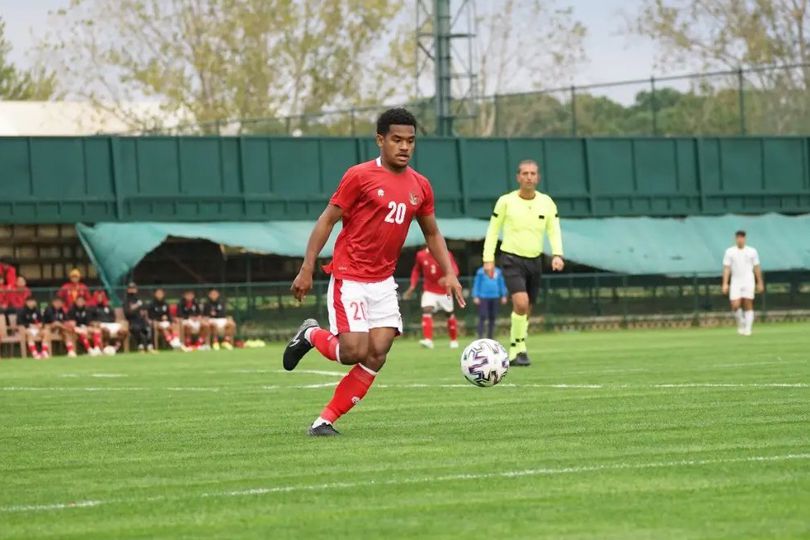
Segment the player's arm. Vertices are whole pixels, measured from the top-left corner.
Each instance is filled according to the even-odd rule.
[[[564,267],[562,235],[559,216],[556,204],[552,204],[552,210],[548,219],[546,219],[546,234],[549,240],[552,252],[552,258],[551,265],[553,271],[562,271]]]
[[[453,266],[446,244],[445,240],[438,228],[435,215],[431,214],[421,215],[416,218],[420,226],[429,249],[437,261],[445,277],[445,284],[447,288],[448,295],[453,294],[460,307],[465,307],[466,303],[463,297],[461,285],[455,272]]]
[[[483,266],[485,271],[490,278],[494,277],[495,259],[495,253],[498,240],[506,215],[507,207],[505,198],[501,197],[497,201],[490,220],[485,239],[483,251]]]
[[[330,203],[319,217],[310,235],[307,245],[303,263],[291,287],[294,297],[301,302],[305,296],[312,288],[314,271],[318,256],[329,238],[335,224],[342,219],[343,212],[341,208]]]
[[[731,270],[729,265],[723,265],[722,282],[722,292],[724,295],[729,293],[729,282],[730,278]]]
[[[756,290],[758,294],[764,292],[764,282],[763,275],[761,270],[761,266],[758,264],[754,266],[754,271],[756,283]]]
[[[415,290],[418,283],[421,272],[421,265],[417,254],[411,273],[410,278],[410,283],[409,287],[403,294],[403,298],[407,300],[411,298]]]

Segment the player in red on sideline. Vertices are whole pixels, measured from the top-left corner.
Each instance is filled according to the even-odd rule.
[[[438,263],[427,247],[417,252],[411,275],[410,287],[402,295],[406,301],[413,296],[421,274],[423,278],[423,292],[421,300],[423,339],[419,341],[422,346],[430,349],[434,348],[433,337],[433,314],[439,311],[444,311],[447,315],[447,327],[450,340],[450,348],[458,348],[458,325],[454,312],[453,299],[446,294],[444,283],[444,275],[440,270]],[[459,275],[458,267],[451,251],[449,253],[455,274]]]
[[[460,284],[454,271],[445,241],[438,228],[434,213],[433,191],[427,179],[408,166],[414,150],[417,124],[412,114],[403,108],[386,110],[378,119],[376,141],[381,153],[379,157],[348,169],[310,235],[303,264],[291,287],[294,297],[300,302],[312,288],[316,260],[337,222],[341,220],[343,227],[336,241],[333,259],[324,269],[331,276],[327,296],[330,329],[322,329],[313,318],[304,321],[285,349],[283,363],[285,370],[293,370],[305,354],[314,347],[327,359],[353,367],[339,383],[332,398],[308,430],[311,436],[338,436],[333,424],[363,398],[385,362],[394,340],[402,331],[402,320],[399,309],[396,284],[393,274],[412,220],[417,219],[427,244],[445,275],[446,294],[454,295],[460,307],[465,305]]]

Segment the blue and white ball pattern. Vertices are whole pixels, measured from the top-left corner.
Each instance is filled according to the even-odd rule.
[[[480,387],[490,387],[499,383],[507,374],[509,367],[508,351],[498,342],[490,339],[480,339],[473,342],[465,348],[461,356],[461,372],[470,383]]]

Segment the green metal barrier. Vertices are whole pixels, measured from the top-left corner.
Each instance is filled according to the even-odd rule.
[[[189,221],[312,220],[319,214],[347,167],[378,155],[372,138],[188,137],[0,137],[0,183],[4,191],[0,206],[0,221],[11,223],[64,223],[120,221]],[[810,139],[803,137],[727,137],[721,138],[565,138],[524,139],[420,138],[413,165],[432,180],[440,217],[488,217],[496,197],[514,188],[515,167],[521,159],[532,158],[541,162],[544,190],[553,195],[564,217],[635,216],[673,216],[703,214],[780,212],[785,213],[810,213]]]
[[[668,278],[664,276],[637,276],[610,274],[543,275],[540,300],[535,315],[542,315],[547,326],[554,326],[563,321],[587,318],[613,318],[623,325],[634,318],[673,316],[689,319],[704,313],[726,313],[728,302],[721,292],[719,276],[696,275],[680,278]],[[315,317],[323,324],[327,323],[326,291],[327,281],[317,281],[313,291],[301,305],[290,295],[288,282],[237,284],[206,284],[164,286],[168,301],[175,304],[189,287],[196,291],[200,300],[211,286],[215,287],[222,293],[230,313],[239,325],[241,336],[259,336],[271,339],[287,339],[290,333],[304,318]],[[756,299],[756,308],[761,316],[767,317],[770,312],[789,310],[810,310],[810,272],[774,272],[765,275],[767,290]],[[418,333],[421,317],[419,299],[417,294],[415,299],[400,302],[407,331]],[[457,314],[468,334],[474,334],[477,314],[471,300],[465,310],[457,310]],[[33,294],[43,304],[56,293],[56,289],[34,289]],[[148,301],[155,287],[142,286],[141,300]],[[505,325],[508,320],[510,306],[501,306],[499,315]],[[465,277],[461,281],[468,293],[471,288],[471,278]],[[436,325],[440,334],[444,325],[440,320]],[[407,281],[401,280],[400,290],[407,288]],[[122,289],[115,292],[122,297],[124,293]]]

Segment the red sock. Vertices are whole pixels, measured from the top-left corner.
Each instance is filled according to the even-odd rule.
[[[164,330],[164,337],[167,343],[171,343],[172,340],[173,342],[174,337],[171,331],[166,330],[165,332]]]
[[[432,340],[433,336],[433,318],[431,314],[422,314],[422,327],[423,335],[424,339]]]
[[[71,342],[66,342],[65,345],[67,351],[70,352],[74,350],[74,344]]]
[[[37,354],[37,350],[35,345],[33,342],[29,342],[28,345],[28,349],[31,355],[33,356]]]
[[[97,348],[100,348],[102,344],[102,337],[100,332],[95,332],[93,335],[93,346]]]
[[[458,329],[457,320],[455,315],[450,315],[447,321],[447,325],[449,337],[451,341],[456,341],[458,336]]]
[[[311,331],[308,339],[313,346],[326,358],[332,361],[337,361],[339,352],[339,339],[326,329],[316,328]]]
[[[85,350],[89,351],[91,348],[89,341],[87,337],[83,335],[80,335],[79,337],[85,349]]]
[[[192,342],[192,340],[191,336],[187,335],[185,338],[185,344],[187,347],[191,346]]]
[[[333,398],[325,407],[320,416],[324,419],[332,423],[350,410],[357,403],[364,397],[375,378],[376,374],[372,374],[368,369],[359,364],[354,366],[340,382],[336,388]]]
[[[47,344],[43,341],[41,345],[42,352],[45,353],[49,353],[49,348]]]
[[[199,346],[203,346],[205,344],[205,340],[201,337],[198,337],[197,341],[197,345]]]

